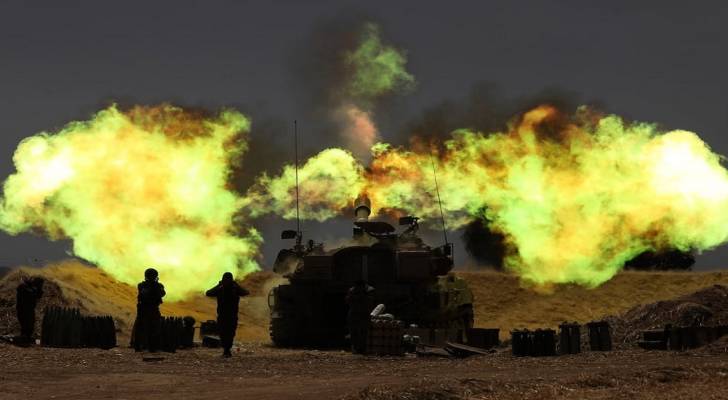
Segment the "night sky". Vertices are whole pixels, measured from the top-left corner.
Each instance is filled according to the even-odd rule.
[[[407,129],[430,110],[446,102],[460,104],[485,90],[491,102],[512,105],[552,94],[570,104],[588,103],[633,120],[656,122],[665,128],[693,130],[719,154],[728,154],[728,79],[728,6],[725,2],[627,1],[595,2],[573,1],[372,2],[320,1],[126,1],[122,2],[76,1],[0,1],[0,177],[13,173],[12,155],[19,141],[38,132],[55,130],[72,120],[87,119],[97,110],[115,101],[122,105],[170,102],[178,105],[214,109],[226,106],[238,108],[253,119],[251,148],[259,155],[250,175],[242,178],[241,186],[262,168],[275,173],[281,163],[292,159],[290,121],[299,120],[303,157],[340,143],[317,118],[312,102],[316,97],[316,55],[325,47],[327,27],[372,21],[381,25],[384,40],[408,51],[408,69],[419,82],[413,91],[391,99],[375,114],[383,139],[401,143]],[[64,258],[71,245],[30,235],[12,237],[0,233],[0,266]],[[281,244],[277,231],[294,224],[268,218],[259,222],[266,240],[263,250],[267,265]],[[350,223],[343,219],[325,224],[305,224],[307,234],[319,240],[350,235]],[[698,256],[697,270],[727,266],[728,246]],[[461,244],[456,251],[465,263]]]

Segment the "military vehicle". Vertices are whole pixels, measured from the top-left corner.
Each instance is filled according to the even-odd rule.
[[[450,272],[453,267],[452,244],[448,243],[439,247],[429,247],[418,236],[418,218],[411,216],[400,218],[398,223],[406,228],[399,234],[389,223],[369,220],[371,205],[367,198],[359,198],[355,204],[354,236],[349,245],[325,251],[323,245],[310,241],[303,246],[301,231],[283,231],[282,239],[296,239],[293,248],[279,251],[273,270],[288,278],[288,282],[272,289],[268,297],[270,312],[270,335],[274,345],[282,347],[321,347],[342,346],[346,343],[348,307],[345,298],[348,291],[356,282],[362,280],[374,287],[374,304],[385,304],[387,312],[408,324],[415,324],[421,327],[446,328],[470,328],[473,324],[473,296],[465,281]]]

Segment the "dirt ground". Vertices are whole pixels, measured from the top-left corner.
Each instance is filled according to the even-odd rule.
[[[163,360],[145,361],[149,354],[138,354],[123,346],[108,351],[92,349],[17,348],[0,342],[0,399],[208,399],[231,398],[277,399],[422,399],[445,400],[479,399],[728,399],[728,337],[703,349],[686,352],[648,352],[635,348],[633,340],[618,351],[545,358],[514,358],[507,347],[493,354],[464,359],[408,357],[383,358],[356,356],[343,351],[289,350],[271,348],[267,337],[267,291],[277,281],[268,273],[257,273],[242,282],[253,293],[241,301],[239,343],[232,359],[221,359],[219,350],[201,348],[153,355]],[[598,288],[590,290],[568,285],[544,292],[524,288],[514,275],[490,272],[460,272],[474,290],[476,326],[501,328],[502,340],[512,328],[557,327],[562,320],[584,322],[627,312],[627,324],[638,330],[661,326],[675,314],[674,300],[703,288],[710,288],[704,302],[693,295],[684,300],[721,308],[712,314],[724,316],[723,293],[711,285],[728,283],[728,273],[647,273],[625,272]],[[78,307],[90,315],[113,315],[117,323],[119,344],[127,344],[136,296],[134,287],[118,283],[98,269],[66,264],[39,270],[47,279],[47,294],[42,301],[52,304]],[[17,277],[10,275],[0,281],[0,333],[15,333],[14,298]],[[214,318],[215,301],[200,297],[183,302],[163,304],[164,315],[192,315],[199,321]],[[625,328],[613,321],[621,333]]]
[[[411,356],[382,358],[358,356],[341,351],[290,350],[274,349],[262,344],[240,344],[231,359],[222,359],[218,350],[201,348],[174,353],[138,354],[125,347],[108,350],[81,349],[21,348],[0,344],[0,399],[214,399],[225,398],[292,399],[592,399],[728,399],[728,345],[685,353],[631,350],[603,353],[587,352],[576,355],[542,358],[514,358],[505,348],[494,354],[463,359],[429,358]],[[144,361],[143,357],[164,357],[159,361]]]

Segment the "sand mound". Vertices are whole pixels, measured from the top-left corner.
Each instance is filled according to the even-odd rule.
[[[44,294],[37,309],[39,320],[44,306],[53,305],[79,307],[83,313],[90,315],[110,315],[114,317],[118,332],[119,343],[124,343],[128,340],[136,311],[136,288],[115,280],[98,268],[87,266],[75,261],[67,261],[40,269],[22,268],[12,272],[0,281],[0,334],[9,334],[16,333],[18,328],[15,318],[15,288],[23,275],[37,275],[45,278]],[[241,339],[255,341],[266,341],[268,336],[267,328],[268,318],[267,293],[277,278],[273,273],[260,272],[248,276],[241,284],[251,291],[251,296],[241,299],[238,335]],[[201,295],[179,302],[164,303],[161,307],[162,314],[166,316],[193,316],[198,322],[216,318],[216,304],[215,300]]]
[[[562,285],[551,288],[548,292],[536,291],[522,286],[517,277],[504,273],[480,271],[476,272],[462,272],[458,274],[467,280],[475,295],[475,326],[501,328],[501,339],[509,338],[509,331],[518,328],[558,327],[562,321],[573,321],[584,323],[611,315],[619,315],[636,306],[679,297],[716,284],[728,285],[728,271],[712,272],[649,272],[627,271],[622,272],[603,285],[593,289],[572,285]]]
[[[707,326],[728,325],[728,287],[721,285],[714,285],[674,299],[637,306],[620,315],[607,318],[614,330],[614,340],[618,343],[632,343],[641,339],[641,332],[645,330],[662,329],[667,323],[676,326],[690,326],[695,324]]]

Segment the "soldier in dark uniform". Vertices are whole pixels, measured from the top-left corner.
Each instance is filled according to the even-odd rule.
[[[18,286],[16,292],[16,310],[17,316],[20,326],[20,335],[24,341],[29,342],[33,341],[33,336],[35,325],[35,310],[38,300],[42,297],[44,281],[41,277],[34,277],[29,279],[24,279]]]
[[[239,301],[240,297],[246,296],[250,293],[240,286],[234,281],[232,273],[228,272],[223,274],[222,279],[216,286],[206,292],[206,297],[217,297],[217,322],[221,343],[224,350],[223,357],[231,357],[231,350],[234,337],[237,329],[238,319]]]
[[[137,314],[134,329],[134,346],[136,351],[140,351],[145,348],[152,352],[157,351],[159,344],[161,329],[161,316],[159,308],[166,293],[162,284],[158,282],[158,272],[153,268],[148,268],[145,272],[145,280],[138,284],[138,293]]]
[[[349,305],[348,318],[348,325],[350,334],[352,350],[353,353],[364,353],[366,349],[366,342],[370,321],[370,316],[373,306],[373,298],[374,288],[370,286],[363,280],[359,280],[349,290],[346,297],[347,304]]]

